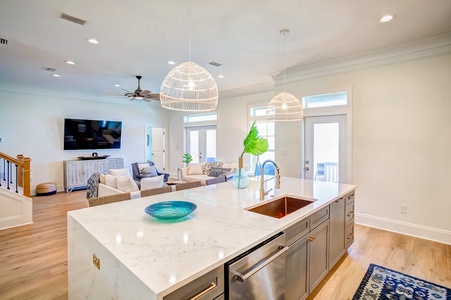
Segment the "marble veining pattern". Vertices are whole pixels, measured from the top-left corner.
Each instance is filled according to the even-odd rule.
[[[316,199],[311,204],[281,219],[276,219],[244,210],[259,203],[259,182],[253,178],[247,189],[239,190],[234,188],[231,182],[153,196],[68,212],[68,215],[88,232],[102,245],[125,267],[149,288],[157,296],[165,295],[190,281],[222,264],[328,204],[332,201],[354,189],[354,185],[328,183],[282,177],[281,189],[273,189],[265,199],[266,202],[283,195]],[[177,200],[191,201],[197,205],[197,209],[193,214],[175,222],[165,222],[155,219],[144,212],[145,207],[155,202]],[[74,242],[69,233],[69,248]],[[266,189],[270,188],[274,181],[268,181]]]

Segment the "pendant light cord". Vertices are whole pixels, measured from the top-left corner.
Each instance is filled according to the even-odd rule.
[[[191,41],[192,37],[191,35],[192,17],[191,0],[189,2],[189,60],[191,63],[191,46],[192,48]]]
[[[288,32],[284,31],[283,33],[284,39],[284,54],[283,58],[284,74],[284,82],[283,80],[284,88],[284,94],[285,92],[285,78],[286,62],[286,52],[285,37]]]

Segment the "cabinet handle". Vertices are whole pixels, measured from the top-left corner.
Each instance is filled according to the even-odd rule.
[[[200,292],[196,295],[189,299],[192,300],[196,300],[200,298],[205,295],[212,290],[217,286],[215,282],[210,282],[209,288],[208,286],[205,290],[204,290]]]
[[[353,237],[353,233],[350,233],[347,237],[348,240],[352,238]]]
[[[341,198],[337,200],[336,199],[335,203],[338,203],[344,199],[342,198]]]
[[[349,218],[353,213],[353,211],[350,211],[347,215]]]
[[[312,242],[313,241],[316,239],[316,236],[310,236],[308,239],[308,241]]]

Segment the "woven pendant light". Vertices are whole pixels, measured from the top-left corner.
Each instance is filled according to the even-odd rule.
[[[289,33],[289,29],[281,29],[280,32],[284,37],[284,91],[275,96],[269,103],[267,107],[267,114],[269,120],[280,121],[298,121],[302,120],[303,116],[303,108],[302,104],[296,97],[289,93],[285,92],[285,36]]]
[[[170,71],[165,78],[160,89],[160,103],[163,108],[182,111],[208,111],[216,109],[218,100],[218,89],[215,81],[209,72],[197,64],[191,61],[191,0],[190,5],[189,52],[189,61],[181,64]]]

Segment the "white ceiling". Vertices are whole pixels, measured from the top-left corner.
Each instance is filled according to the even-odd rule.
[[[451,0],[237,0],[191,0],[191,9],[189,0],[42,0],[37,1],[15,0],[0,0],[0,37],[8,40],[8,45],[0,45],[0,83],[23,86],[35,89],[46,89],[97,96],[123,93],[115,84],[132,91],[136,88],[135,75],[142,75],[141,88],[159,92],[161,82],[173,66],[167,64],[167,60],[174,60],[176,65],[189,60],[189,24],[192,29],[192,60],[208,70],[214,77],[222,91],[271,82],[271,74],[281,71],[285,67],[304,66],[411,42],[451,32]],[[88,21],[82,26],[59,18],[61,12]],[[385,13],[393,13],[398,16],[392,22],[383,24],[378,22],[378,18]],[[286,53],[285,64],[283,57],[283,36],[278,33],[284,27],[291,31],[286,37]],[[45,67],[54,67],[61,78],[52,77]],[[88,37],[99,39],[100,45],[93,45],[87,42]],[[74,66],[66,65],[65,60],[73,60],[78,63]],[[223,65],[219,67],[208,65],[213,61]],[[222,79],[216,76],[225,75]]]

